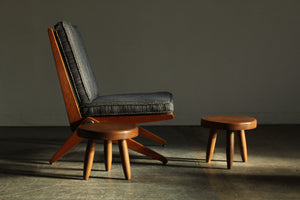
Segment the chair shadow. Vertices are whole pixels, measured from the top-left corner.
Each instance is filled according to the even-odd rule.
[[[67,173],[55,173],[54,169],[55,170],[66,170],[64,171],[73,170],[78,171],[82,174],[83,172],[83,168],[79,169],[80,168],[74,168],[60,167],[58,168],[46,167],[41,168],[47,170],[52,168],[54,173],[48,172],[43,172],[37,171],[30,169],[25,169],[29,167],[28,165],[24,165],[18,164],[20,165],[12,164],[1,164],[0,167],[0,173],[14,175],[19,176],[38,177],[49,178],[60,179],[79,180],[83,180],[83,176],[81,175],[68,175]],[[90,176],[90,178],[106,179],[117,180],[126,180],[123,178],[110,177],[94,176]],[[106,170],[92,169],[92,171],[99,171],[106,172]],[[52,165],[46,164],[50,166]]]
[[[83,180],[82,175],[69,175],[65,173],[55,173],[36,171],[33,169],[26,169],[33,165],[40,165],[39,169],[49,170],[53,169],[53,172],[55,170],[76,171],[83,172],[83,165],[81,169],[77,167],[55,166],[55,163],[51,164],[50,165],[49,160],[34,159],[10,158],[9,161],[16,162],[21,162],[21,164],[16,163],[10,164],[5,163],[0,165],[0,173],[15,175],[19,175],[35,177],[42,177],[63,179],[78,180]],[[169,167],[182,168],[188,168],[211,169],[218,169],[223,170],[228,168],[225,165],[224,168],[210,166],[206,166],[203,164],[207,164],[205,159],[188,158],[176,157],[167,157],[168,161],[165,165],[161,162],[145,156],[131,155],[130,160],[132,165],[157,166]],[[83,160],[71,159],[62,159],[57,162],[79,163],[79,162],[83,164]],[[91,178],[95,178],[117,180],[124,180],[124,178],[106,177],[100,176],[91,176]],[[116,154],[113,163],[121,164],[121,159],[120,161],[119,155]],[[93,168],[92,171],[107,172],[103,169],[97,169]],[[212,162],[222,162],[226,163],[226,160],[212,160]],[[95,163],[103,163],[103,160],[99,159],[93,162]],[[236,162],[243,162],[241,161],[233,161]],[[66,165],[65,163],[61,165]]]
[[[83,179],[82,178],[82,176],[76,175],[57,174],[52,173],[38,172],[31,170],[25,170],[15,169],[3,168],[1,165],[0,172],[1,173],[13,175],[17,175],[20,176],[20,175],[24,176],[35,177],[39,177],[61,179],[79,180]]]
[[[186,158],[176,157],[167,157],[168,161],[169,162],[164,165],[167,167],[171,167],[186,168],[190,168],[209,169],[218,169],[222,170],[227,169],[227,165],[223,168],[210,166],[204,166],[199,164],[207,164],[205,159]],[[143,160],[154,160],[152,159],[147,157],[137,156],[132,156],[130,162],[132,163],[130,164],[145,165],[155,165],[160,166],[165,164],[160,163],[146,162],[141,162],[135,161],[140,159]],[[191,165],[191,163],[198,163],[198,165]],[[222,162],[226,162],[226,159],[225,161],[221,160]],[[213,160],[216,161],[218,160]]]

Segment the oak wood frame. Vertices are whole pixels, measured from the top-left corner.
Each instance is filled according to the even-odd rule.
[[[70,150],[84,139],[77,136],[77,127],[83,123],[87,120],[91,120],[96,123],[105,122],[118,122],[135,124],[174,119],[174,113],[167,114],[151,115],[121,116],[95,117],[82,117],[79,108],[78,104],[73,92],[72,88],[65,66],[53,29],[49,28],[48,33],[55,62],[58,75],[68,116],[69,121],[71,129],[73,133],[55,154],[50,161],[50,163],[54,163],[58,160]],[[167,158],[161,155],[141,144],[132,139],[127,139],[128,148],[152,158],[161,161],[165,164],[168,162]],[[139,135],[164,145],[167,144],[165,140],[150,132],[146,130],[139,126]],[[112,142],[116,143],[119,141],[114,141]]]

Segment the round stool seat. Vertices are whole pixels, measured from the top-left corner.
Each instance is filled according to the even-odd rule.
[[[257,120],[254,118],[246,116],[228,115],[219,115],[215,116],[202,117],[201,121],[201,126],[210,129],[210,133],[208,141],[206,156],[206,162],[210,162],[214,151],[217,135],[217,130],[222,129],[227,131],[226,138],[227,136],[226,142],[227,168],[231,170],[232,166],[234,153],[234,131],[238,132],[239,141],[240,145],[242,159],[245,163],[247,160],[247,147],[246,143],[245,130],[253,129],[257,127]]]
[[[92,139],[109,140],[120,140],[133,138],[138,136],[138,129],[136,125],[134,124],[118,123],[114,123],[107,122],[103,123],[93,123],[83,124],[78,127],[77,134],[80,137]]]
[[[254,118],[246,116],[223,115],[218,115],[216,116],[211,116],[203,117],[201,120],[201,125],[206,128],[222,129],[227,130],[248,130],[253,129],[257,127],[257,120]]]

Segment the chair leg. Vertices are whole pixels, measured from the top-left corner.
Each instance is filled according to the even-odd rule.
[[[75,146],[83,140],[84,139],[77,136],[77,131],[76,129],[73,133],[61,147],[52,158],[50,161],[51,164],[57,161],[58,160],[69,151]]]
[[[133,150],[137,152],[145,155],[154,159],[162,161],[165,165],[168,161],[167,158],[159,154],[143,145],[131,139],[127,141],[128,148]],[[53,163],[57,161],[58,160],[75,146],[83,140],[84,139],[77,136],[77,132],[76,129],[73,133],[67,140],[63,145],[56,153],[52,158],[49,163]],[[116,143],[115,140],[114,143]]]
[[[90,139],[89,138],[87,145],[85,157],[84,164],[84,172],[83,177],[85,180],[89,180],[88,179],[90,175],[93,163],[95,150],[96,140]]]
[[[152,158],[163,162],[163,164],[166,164],[168,162],[167,158],[150,149],[143,145],[132,139],[127,139],[127,142],[128,148],[132,150],[145,155]]]
[[[227,132],[226,149],[227,164],[227,168],[230,169],[232,168],[234,153],[234,131],[232,131],[228,130]]]
[[[126,179],[129,180],[131,179],[131,174],[130,163],[128,149],[126,140],[120,140],[118,141],[120,154],[122,162],[122,163],[124,174]]]
[[[105,165],[106,171],[110,171],[111,170],[112,158],[112,141],[110,140],[104,140],[104,153]]]
[[[141,127],[139,127],[139,135],[146,138],[154,141],[163,145],[166,145],[167,144],[166,140],[165,140],[154,134],[148,131]]]
[[[207,146],[206,157],[206,162],[209,163],[210,163],[212,156],[214,152],[217,136],[217,130],[215,129],[210,129],[210,133]]]
[[[247,147],[246,140],[245,131],[243,130],[239,131],[238,130],[238,134],[240,149],[241,155],[243,162],[247,162]]]

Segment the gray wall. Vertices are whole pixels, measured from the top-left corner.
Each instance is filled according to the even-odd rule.
[[[13,125],[67,125],[67,118],[47,34],[47,28],[60,20],[66,20],[78,25],[84,37],[90,58],[100,86],[102,94],[133,92],[145,92],[167,90],[174,94],[176,111],[174,120],[157,123],[169,125],[199,125],[201,116],[216,114],[238,114],[256,116],[260,123],[300,123],[300,99],[299,88],[300,58],[299,54],[300,40],[300,0],[225,1],[197,0],[142,0],[130,1],[126,0],[70,1],[51,1],[29,0],[24,1],[2,0],[0,4],[0,20],[1,24],[0,51],[0,125],[8,126]]]

